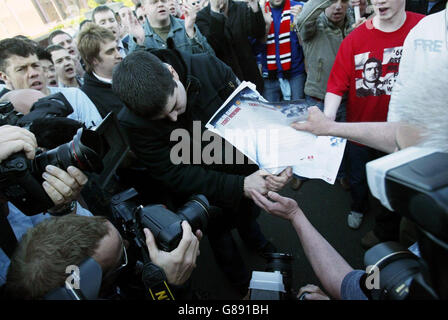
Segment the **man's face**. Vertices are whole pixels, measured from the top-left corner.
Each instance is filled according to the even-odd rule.
[[[380,77],[380,68],[381,70],[379,63],[375,62],[369,62],[371,63],[367,63],[364,69],[364,80],[368,82],[377,82]]]
[[[168,7],[168,0],[146,0],[142,2],[142,6],[151,24],[152,23],[160,23],[169,19],[169,15],[170,15]]]
[[[168,97],[166,105],[164,110],[162,114],[158,116],[153,118],[152,120],[164,119],[168,119],[171,121],[176,122],[179,115],[183,114],[185,112],[187,104],[187,96],[185,88],[181,82],[177,73],[171,65],[164,63],[170,71],[176,84],[173,94]]]
[[[200,9],[200,2],[202,1],[198,0],[184,0],[193,7],[197,9]],[[221,2],[228,1],[226,0],[221,0]],[[211,0],[214,1],[220,1],[218,0]],[[176,1],[177,3],[177,0],[173,0]]]
[[[65,48],[69,53],[71,55],[74,57],[78,57],[79,55],[75,44],[73,40],[73,38],[66,34],[59,34],[52,39],[52,44],[57,45],[59,45]]]
[[[140,7],[136,10],[136,14],[138,22],[142,25],[145,23],[145,13],[142,7]]]
[[[54,65],[52,61],[46,60],[40,60],[43,70],[47,80],[47,86],[53,87],[57,87],[58,85],[56,73]]]
[[[107,222],[109,232],[106,236],[102,238],[93,256],[94,259],[99,263],[102,268],[103,272],[103,279],[106,278],[114,272],[122,263],[125,249],[123,249],[124,245],[121,236],[116,228],[109,222]]]
[[[122,27],[125,33],[128,33],[129,31],[129,15],[132,15],[132,10],[128,7],[123,7],[119,9],[118,13],[121,19],[121,21]]]
[[[112,79],[113,68],[122,61],[122,57],[117,49],[117,43],[114,39],[113,41],[108,41],[100,44],[100,51],[98,57],[98,59],[94,59],[94,71],[100,75],[102,75],[108,78]]]
[[[12,90],[21,89],[33,89],[45,92],[47,88],[46,85],[46,81],[42,66],[36,55],[34,54],[27,57],[24,57],[13,55],[6,59],[6,69],[4,72],[0,72],[1,78],[6,84],[8,88]]]
[[[61,81],[62,79],[69,80],[75,78],[76,72],[74,62],[72,57],[65,48],[60,50],[56,50],[51,52],[52,58],[57,76]]]
[[[325,9],[325,14],[330,21],[336,24],[340,22],[344,21],[346,15],[346,11],[348,7],[348,0],[339,0],[334,2],[329,6],[329,7]]]
[[[178,0],[169,0],[168,5],[170,14],[176,17],[177,17],[179,13],[181,13],[179,5],[177,1]]]
[[[380,20],[385,21],[392,20],[405,10],[405,0],[372,0],[373,7],[374,9],[375,15],[379,17]]]
[[[120,35],[120,27],[116,19],[114,13],[110,10],[105,11],[99,12],[95,14],[94,19],[95,23],[111,31],[114,35],[117,41],[119,39]]]
[[[279,7],[282,6],[285,0],[273,0],[271,1],[270,2],[271,6],[275,7]]]

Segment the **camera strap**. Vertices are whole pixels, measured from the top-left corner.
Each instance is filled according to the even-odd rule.
[[[166,275],[161,268],[152,263],[146,263],[143,269],[142,275],[142,279],[145,286],[149,292],[152,299],[156,301],[171,300],[175,300],[171,290],[167,283]]]
[[[5,211],[4,204],[0,203],[1,210],[0,215],[0,246],[8,257],[12,257],[15,249],[18,243],[15,235],[9,222],[7,218],[7,211]]]

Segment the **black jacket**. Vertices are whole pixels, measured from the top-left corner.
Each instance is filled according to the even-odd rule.
[[[263,92],[263,80],[260,74],[252,48],[250,43],[247,37],[258,38],[262,38],[265,34],[265,23],[260,7],[256,14],[249,8],[245,2],[236,2],[229,0],[228,18],[221,14],[211,13],[210,4],[197,13],[196,23],[202,34],[206,37],[208,42],[214,50],[217,57],[230,66],[238,78],[242,80],[250,81],[256,85],[259,92]]]
[[[447,2],[447,0],[442,0],[435,4],[433,8],[432,8],[428,14],[427,10],[428,6],[428,1],[426,0],[407,0],[406,3],[406,10],[426,15],[436,13],[442,11],[446,8]]]
[[[80,89],[90,98],[90,100],[94,103],[102,117],[105,118],[109,112],[113,111],[117,115],[124,105],[117,96],[116,96],[111,87],[111,84],[106,83],[97,79],[92,73],[86,72],[84,76],[84,83]]]
[[[197,120],[201,121],[201,135],[205,130],[205,125],[211,117],[224,102],[237,86],[237,80],[231,69],[217,58],[206,54],[199,54],[191,55],[187,53],[180,54],[183,61],[171,61],[174,55],[165,55],[169,50],[159,50],[157,55],[165,62],[170,63],[176,70],[187,91],[187,105],[186,112],[178,117],[176,123],[166,119],[160,120],[147,120],[136,115],[125,107],[118,117],[121,125],[126,130],[130,143],[131,149],[146,168],[158,192],[169,193],[172,197],[183,200],[193,194],[204,194],[209,200],[211,204],[224,208],[231,208],[236,209],[244,195],[243,190],[244,177],[258,169],[256,165],[247,165],[193,164],[193,160],[188,164],[173,164],[170,158],[171,150],[179,141],[170,141],[171,132],[176,129],[186,129],[190,134],[191,140],[193,140],[193,121]],[[193,158],[194,147],[190,147],[191,158]],[[202,142],[202,150],[208,142]]]

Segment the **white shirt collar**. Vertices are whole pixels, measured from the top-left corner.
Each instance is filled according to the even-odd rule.
[[[92,70],[93,75],[99,80],[106,83],[111,84],[112,84],[112,79],[105,78],[98,75],[94,72]]]

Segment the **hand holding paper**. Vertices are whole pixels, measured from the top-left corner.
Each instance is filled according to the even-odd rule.
[[[334,121],[325,116],[323,112],[316,106],[313,106],[308,109],[308,117],[307,121],[303,122],[295,122],[290,125],[297,130],[309,132],[318,136],[324,136],[329,135],[329,131]]]

